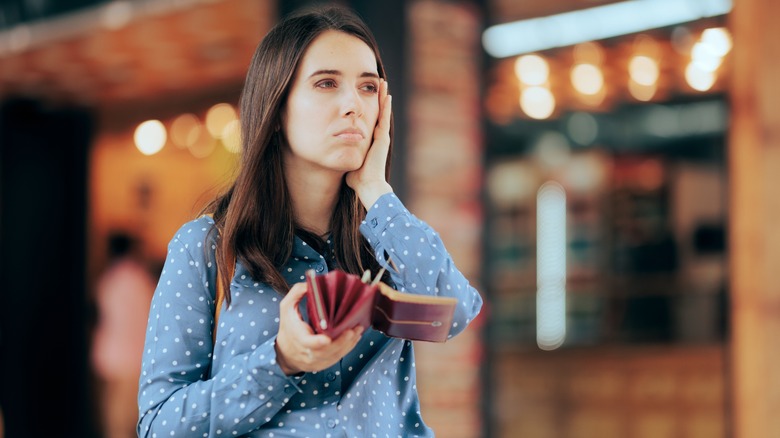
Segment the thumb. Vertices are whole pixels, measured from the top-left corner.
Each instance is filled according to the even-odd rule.
[[[292,309],[296,309],[299,303],[308,291],[307,283],[295,283],[291,288],[281,302],[280,307],[286,310]]]

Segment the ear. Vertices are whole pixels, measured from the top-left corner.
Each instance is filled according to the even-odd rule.
[[[277,119],[274,128],[274,132],[278,132],[282,131],[282,125],[283,127],[286,123],[286,111],[284,107],[278,112]]]

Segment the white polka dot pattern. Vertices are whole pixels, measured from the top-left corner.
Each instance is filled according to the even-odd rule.
[[[356,348],[331,368],[294,377],[285,376],[276,363],[274,344],[279,322],[279,302],[283,296],[254,279],[240,262],[231,283],[231,305],[221,311],[217,342],[212,346],[215,271],[213,221],[206,216],[185,224],[170,242],[167,258],[151,307],[140,381],[138,434],[142,437],[290,437],[389,437],[434,436],[420,416],[412,342],[390,338],[377,331],[367,330]],[[456,268],[439,237],[428,225],[411,215],[393,193],[382,196],[370,210],[360,228],[381,264],[388,268],[397,290],[420,294],[456,296],[459,300],[450,337],[462,331],[481,309],[481,297]],[[331,254],[322,255],[296,237],[291,259],[281,271],[290,284],[300,281],[308,268],[327,272]],[[401,272],[392,272],[384,254],[389,254]]]

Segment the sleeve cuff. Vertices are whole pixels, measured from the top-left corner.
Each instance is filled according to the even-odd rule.
[[[252,363],[249,371],[255,383],[263,387],[278,385],[282,385],[283,391],[288,397],[297,392],[303,392],[298,383],[305,377],[305,373],[288,376],[283,372],[276,359],[275,338],[268,340],[265,345],[257,349],[250,359]]]
[[[366,218],[361,225],[361,229],[367,237],[373,235],[378,235],[392,222],[394,218],[400,215],[409,215],[408,211],[398,197],[392,191],[381,196],[367,212]]]

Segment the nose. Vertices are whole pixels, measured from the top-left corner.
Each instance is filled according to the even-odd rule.
[[[345,89],[342,98],[342,114],[346,117],[359,117],[363,115],[363,108],[362,101],[358,93],[358,90],[350,89]]]

